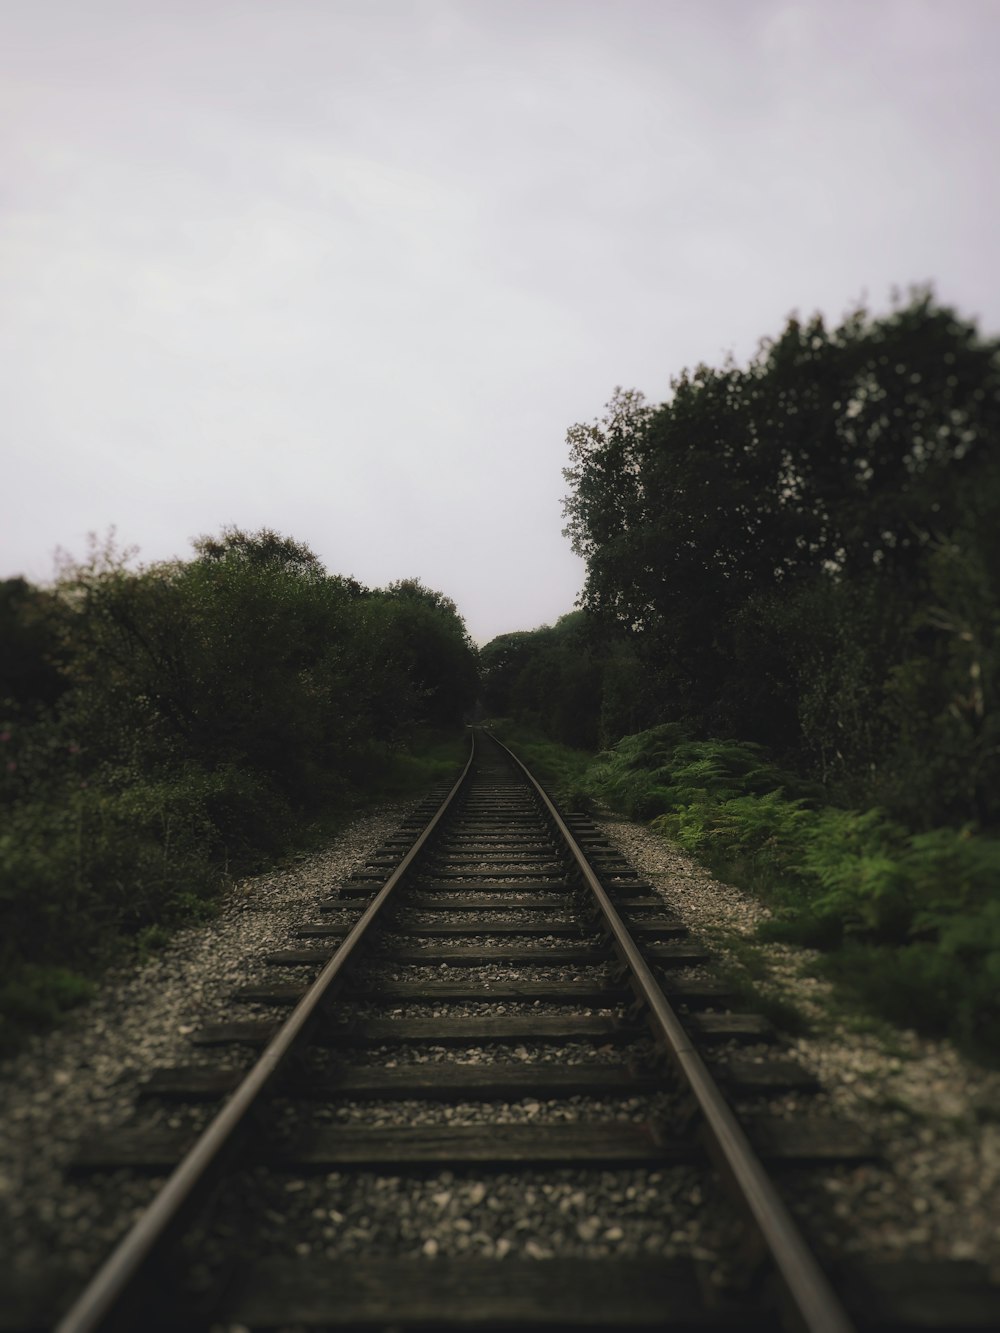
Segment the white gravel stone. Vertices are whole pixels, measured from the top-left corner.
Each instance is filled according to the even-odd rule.
[[[768,973],[758,988],[792,1003],[810,1023],[809,1035],[790,1039],[791,1053],[820,1078],[824,1092],[817,1098],[794,1096],[746,1104],[746,1109],[770,1113],[829,1114],[854,1123],[874,1136],[883,1156],[883,1163],[789,1176],[788,1190],[802,1215],[812,1218],[831,1248],[877,1258],[973,1259],[993,1265],[1000,1250],[1000,1074],[971,1062],[946,1041],[934,1041],[884,1023],[865,1022],[845,1011],[828,983],[805,973],[818,956],[811,950],[769,943],[761,946]],[[746,892],[717,880],[684,851],[646,828],[621,819],[605,818],[597,825],[654,886],[657,894],[709,944],[714,954],[739,963],[727,941],[736,935],[750,940],[769,909]]]
[[[252,981],[307,983],[309,968],[267,968],[260,959],[270,949],[289,947],[294,928],[319,916],[318,907],[398,824],[402,806],[359,819],[330,849],[234,886],[217,920],[183,931],[153,960],[110,974],[94,1001],[0,1070],[0,1224],[15,1264],[29,1264],[57,1253],[84,1274],[160,1183],[119,1172],[100,1179],[67,1179],[63,1171],[81,1137],[131,1121],[142,1076],[154,1065],[203,1061],[237,1067],[253,1058],[245,1048],[197,1050],[188,1039],[203,1023],[224,1018],[282,1018],[288,1009],[230,1003],[231,992]],[[818,1100],[794,1096],[746,1105],[773,1113],[833,1112],[877,1136],[885,1162],[797,1175],[787,1189],[794,1205],[831,1247],[879,1256],[992,1259],[1000,1233],[1000,1076],[963,1061],[950,1046],[881,1028],[859,1034],[835,1006],[828,986],[800,973],[810,952],[767,945],[768,988],[794,1002],[812,1020],[813,1030],[790,1045],[825,1084]],[[239,1190],[233,1224],[242,1231],[248,1202],[266,1228],[259,1241],[293,1253],[523,1256],[640,1254],[713,1256],[729,1233],[699,1167],[653,1171],[558,1171],[484,1175],[444,1171],[422,1177],[336,1172],[290,1180],[251,1170]],[[276,1132],[307,1124],[427,1125],[669,1119],[677,1103],[670,1091],[642,1097],[545,1099],[526,1097],[515,1103],[348,1102],[304,1108],[274,1103]],[[608,819],[600,826],[690,927],[723,955],[733,934],[749,938],[767,910],[748,895],[716,881],[685,854],[640,826]],[[364,1063],[622,1062],[623,1052],[613,1045],[524,1043],[457,1048],[429,1043],[380,1047],[356,1055]],[[358,1013],[426,1014],[563,1013],[562,1006],[490,1001],[488,984],[482,1000],[459,1004],[363,1005]],[[382,979],[483,981],[480,968],[371,962],[365,975]],[[607,980],[604,966],[569,968],[491,966],[493,980]],[[145,1123],[194,1132],[210,1118],[211,1107],[148,1105],[140,1111]],[[490,921],[512,920],[508,909],[531,890],[517,886],[501,910],[460,914],[471,934]],[[677,974],[690,979],[710,977],[711,967],[691,967]],[[363,904],[344,903],[344,919],[353,919]]]
[[[411,804],[396,803],[358,819],[325,851],[298,856],[287,865],[236,883],[225,897],[218,918],[178,931],[164,949],[146,961],[113,970],[105,978],[94,999],[73,1013],[61,1028],[31,1040],[24,1052],[0,1064],[0,1247],[13,1271],[26,1271],[60,1254],[82,1273],[108,1248],[135,1212],[151,1198],[158,1181],[121,1174],[67,1180],[65,1170],[81,1140],[131,1121],[143,1078],[154,1066],[205,1061],[234,1068],[249,1063],[253,1056],[244,1049],[213,1048],[209,1056],[190,1045],[189,1036],[206,1022],[225,1018],[272,1017],[287,1013],[262,1006],[232,1008],[231,993],[251,980],[275,980],[275,969],[264,969],[257,960],[269,949],[288,947],[292,931],[395,830]],[[145,1106],[144,1123],[196,1130],[211,1118],[210,1106]],[[288,980],[304,981],[300,970]]]
[[[305,1242],[331,1257],[394,1255],[454,1256],[469,1252],[496,1257],[512,1254],[535,1259],[574,1255],[596,1258],[617,1255],[653,1254],[671,1258],[709,1240],[715,1225],[696,1192],[700,1174],[697,1167],[677,1166],[654,1171],[640,1169],[595,1171],[561,1170],[482,1174],[444,1170],[429,1176],[381,1176],[366,1172],[333,1172],[309,1180],[289,1200],[269,1173],[253,1170],[225,1203],[220,1228],[241,1228],[264,1253],[286,1253]],[[336,1227],[324,1226],[318,1215],[333,1207],[341,1221]]]

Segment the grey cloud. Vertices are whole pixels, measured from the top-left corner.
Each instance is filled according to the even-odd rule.
[[[582,572],[559,533],[565,427],[595,414],[618,382],[664,397],[672,373],[732,348],[742,358],[795,307],[838,315],[863,292],[882,305],[892,285],[934,278],[942,296],[997,328],[1000,284],[989,227],[995,214],[1000,12],[987,0],[946,8],[923,0],[838,4],[601,0],[287,4],[250,0],[145,5],[42,0],[15,15],[4,73],[4,191],[0,201],[0,349],[5,367],[6,469],[16,510],[3,535],[3,566],[45,576],[56,543],[80,548],[84,531],[114,523],[152,559],[183,553],[189,536],[231,522],[279,526],[310,542],[332,568],[375,582],[415,573],[456,598],[478,637],[551,619],[571,606]]]

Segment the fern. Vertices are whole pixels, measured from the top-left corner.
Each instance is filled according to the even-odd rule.
[[[977,1050],[1000,1032],[1000,841],[945,827],[914,836],[878,808],[863,811],[815,806],[770,760],[760,747],[732,741],[693,741],[670,726],[630,737],[601,756],[586,777],[589,788],[635,817],[652,818],[651,827],[726,876],[756,891],[777,910],[761,932],[764,937],[802,943],[828,951],[826,967],[841,983],[886,1016],[933,1031],[948,1031]]]

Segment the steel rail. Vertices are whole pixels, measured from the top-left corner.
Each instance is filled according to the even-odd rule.
[[[135,1226],[131,1228],[58,1324],[54,1333],[88,1333],[120,1327],[134,1329],[135,1324],[122,1325],[119,1321],[135,1312],[127,1308],[136,1298],[143,1271],[175,1233],[177,1226],[195,1203],[234,1140],[321,1009],[326,996],[376,916],[439,825],[469,775],[475,755],[475,732],[471,731],[470,755],[457,781],[405,856],[373,899],[243,1081],[198,1138]],[[156,1326],[155,1312],[147,1312],[147,1326]]]
[[[633,983],[650,1011],[654,1026],[697,1101],[712,1146],[739,1193],[769,1253],[796,1320],[795,1326],[811,1333],[856,1333],[856,1328],[776,1190],[736,1118],[618,912],[578,843],[546,792],[520,760],[496,738],[492,737],[524,774],[572,854],[584,880],[596,900],[620,956],[632,975]]]

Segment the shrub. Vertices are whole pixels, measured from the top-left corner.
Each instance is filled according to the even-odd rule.
[[[691,742],[674,724],[629,737],[597,759],[585,778],[589,789],[630,814],[652,817],[652,829],[674,839],[716,871],[755,891],[774,908],[774,916],[760,927],[760,936],[828,951],[822,968],[846,990],[886,1016],[934,1032],[947,1032],[978,1052],[997,1030],[1000,987],[1000,841],[963,829],[941,828],[913,834],[879,808],[861,811],[816,805],[811,796],[786,794],[792,784],[759,747],[729,742]]]
[[[39,591],[20,580],[0,586],[0,621],[10,640],[0,659],[0,790],[0,965],[45,1012],[55,983],[35,984],[30,969],[68,967],[94,973],[122,946],[152,948],[165,927],[207,915],[231,872],[251,870],[312,828],[379,792],[417,731],[429,725],[452,733],[476,690],[477,657],[453,603],[410,579],[378,592],[326,572],[306,546],[267,530],[249,534],[230,528],[219,538],[196,541],[196,558],[133,569],[110,540],[79,563],[64,560],[54,587]],[[408,773],[394,772],[397,788],[428,780],[436,761],[411,758]]]

